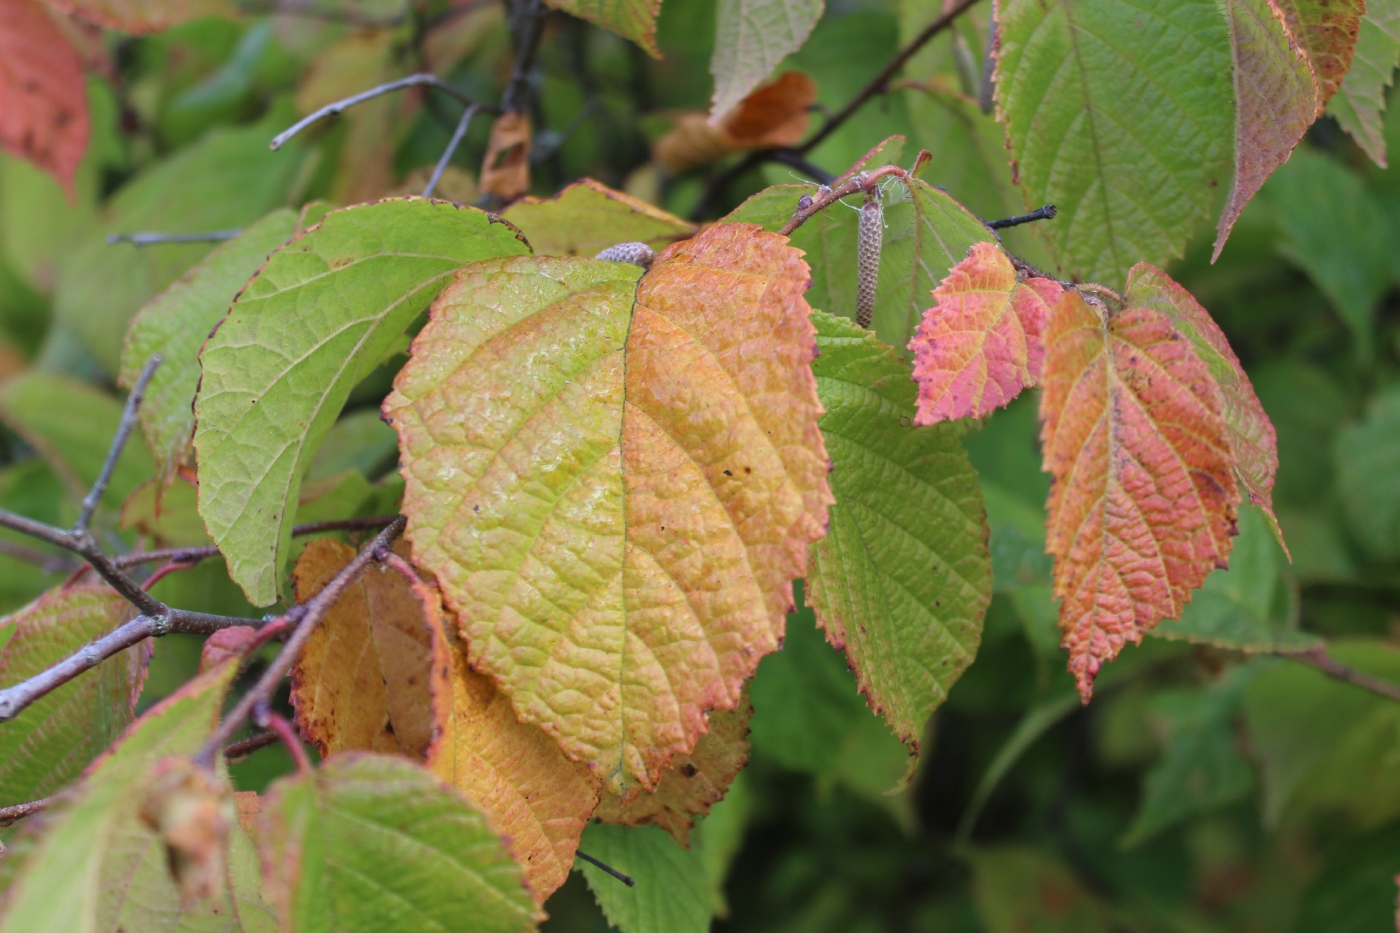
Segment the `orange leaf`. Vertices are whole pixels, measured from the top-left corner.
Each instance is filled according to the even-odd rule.
[[[90,129],[86,90],[79,56],[38,0],[0,0],[0,147],[52,174],[72,196],[74,176],[86,146]]]
[[[1054,593],[1062,600],[1059,627],[1082,698],[1087,702],[1100,666],[1163,619],[1176,617],[1211,570],[1227,565],[1239,500],[1219,389],[1206,366],[1168,318],[1149,307],[1129,307],[1112,314],[1073,291],[1065,291],[1051,312],[1041,406],[1044,466],[1054,479],[1048,504],[1047,550],[1055,559]]]
[[[1038,384],[1044,357],[1043,335],[1049,310],[1063,289],[1055,282],[1042,278],[1021,279],[1007,256],[993,243],[977,243],[934,291],[935,305],[927,311],[908,348],[916,353],[913,377],[919,386],[917,426],[970,417],[982,417],[1013,400],[1022,388]]]
[[[645,792],[635,788],[624,795],[603,795],[596,815],[601,821],[632,826],[655,825],[670,833],[682,846],[687,846],[696,817],[706,815],[713,805],[723,799],[731,783],[747,763],[750,749],[748,734],[753,708],[746,691],[737,709],[714,711],[709,717],[709,731],[700,737],[692,753],[675,757],[669,769],[663,773],[655,791]]]
[[[653,145],[653,155],[666,172],[674,175],[691,168],[712,163],[730,153],[759,148],[795,145],[805,136],[809,120],[809,111],[816,98],[816,85],[809,76],[802,72],[790,71],[754,90],[730,111],[714,122],[704,113],[687,113],[682,115],[674,128]]]
[[[817,424],[820,408],[810,367],[816,340],[803,294],[810,272],[786,239],[746,224],[718,224],[661,252],[644,278],[636,266],[572,258],[520,258],[479,262],[465,268],[438,299],[383,409],[400,434],[409,535],[417,559],[434,573],[467,638],[474,664],[494,675],[523,720],[538,723],[617,794],[633,783],[652,789],[674,755],[692,752],[708,710],[734,708],[760,657],[778,646],[793,598],[791,581],[805,572],[807,545],[823,533],[829,502],[828,461]]]
[[[567,760],[557,743],[536,725],[520,722],[507,696],[499,692],[490,677],[473,671],[467,663],[465,645],[453,645],[454,665],[449,703],[444,707],[439,723],[439,736],[429,757],[428,768],[442,780],[458,788],[485,813],[493,829],[506,838],[509,849],[523,870],[533,897],[541,904],[567,880],[581,835],[599,801],[599,786],[586,767]]]
[[[1287,555],[1288,550],[1273,509],[1272,492],[1278,465],[1277,443],[1275,430],[1225,336],[1207,312],[1188,291],[1159,269],[1143,262],[1130,271],[1124,296],[1129,305],[1151,308],[1170,319],[1179,331],[1192,341],[1197,354],[1206,365],[1220,390],[1227,438],[1240,484],[1252,503],[1263,510],[1277,539]]]
[[[434,593],[419,593],[399,572],[387,567],[371,567],[340,597],[314,631],[292,670],[292,699],[298,727],[324,757],[346,749],[402,754],[420,761],[426,754],[434,732],[432,671],[435,653],[445,667],[446,649]],[[354,548],[333,539],[316,539],[306,546],[293,571],[299,603],[321,590],[356,554]],[[405,556],[408,549],[401,541],[394,549]]]
[[[1306,50],[1314,66],[1319,84],[1319,103],[1324,103],[1331,98],[1350,69],[1363,15],[1366,8],[1365,0],[1278,0],[1293,35]]]

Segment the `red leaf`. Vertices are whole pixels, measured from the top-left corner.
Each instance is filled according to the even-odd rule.
[[[1044,468],[1054,477],[1048,507],[1047,550],[1055,559],[1054,595],[1062,600],[1059,627],[1082,698],[1087,702],[1099,667],[1163,619],[1176,617],[1211,571],[1226,564],[1236,526],[1239,497],[1218,386],[1192,346],[1167,317],[1148,307],[1128,307],[1115,313],[1088,304],[1078,292],[1066,291],[1051,312],[1041,407]]]
[[[90,129],[85,86],[79,56],[38,0],[0,0],[0,147],[31,162],[54,176],[71,194],[74,175],[86,146]]]
[[[982,417],[1011,401],[1025,387],[1038,383],[1044,357],[1043,334],[1049,310],[1063,290],[1057,283],[1040,277],[1021,280],[1008,257],[992,243],[977,243],[933,293],[936,305],[929,309],[908,347],[916,354],[913,377],[919,385],[918,411],[914,424],[925,425],[967,417]]]

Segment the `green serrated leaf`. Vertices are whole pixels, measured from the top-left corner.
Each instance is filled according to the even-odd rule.
[[[1400,4],[1392,0],[1370,0],[1365,6],[1365,11],[1355,43],[1350,69],[1334,97],[1328,103],[1327,111],[1357,143],[1375,163],[1383,168],[1387,165],[1386,139],[1383,130],[1383,114],[1386,109],[1386,92],[1393,82],[1395,70],[1400,63]]]
[[[599,27],[607,29],[635,42],[653,56],[659,58],[660,53],[656,43],[656,18],[660,8],[660,0],[545,0],[553,7],[588,21]]]
[[[1121,842],[1126,847],[1134,847],[1187,818],[1222,807],[1248,794],[1253,785],[1253,770],[1242,754],[1232,723],[1239,711],[1244,688],[1257,667],[1249,666],[1235,668],[1218,682],[1200,690],[1162,692],[1152,700],[1152,710],[1167,738],[1163,756],[1145,775],[1141,803]]]
[[[537,255],[572,255],[592,258],[606,248],[625,242],[643,242],[657,252],[673,241],[695,234],[696,226],[623,192],[615,191],[587,177],[566,187],[553,198],[524,197],[507,207],[500,216],[517,226],[530,242]]]
[[[819,421],[833,469],[830,480],[837,503],[830,509],[828,535],[812,546],[813,563],[807,580],[808,600],[833,645],[844,648],[872,708],[880,711],[896,734],[916,751],[929,716],[976,654],[984,613],[992,595],[986,519],[976,477],[960,441],[961,425],[949,423],[926,428],[911,428],[917,393],[908,366],[861,328],[819,311],[813,315],[820,354],[812,365],[825,413]]]
[[[162,841],[140,821],[139,811],[149,789],[147,780],[154,765],[165,757],[190,755],[197,750],[215,726],[223,695],[238,666],[230,664],[207,673],[143,715],[112,751],[98,762],[81,786],[21,834],[13,854],[0,861],[0,870],[9,880],[0,909],[0,933],[30,933],[53,930],[105,933],[140,930],[211,931],[270,931],[276,927],[257,894],[256,865],[238,827],[231,827],[232,845],[228,866],[239,906],[233,911],[226,890],[209,903],[183,906],[181,893],[166,868]]]
[[[195,407],[201,514],[229,564],[230,572],[255,606],[273,603],[288,553],[294,508],[302,475],[356,383],[374,368],[457,268],[480,259],[529,253],[529,246],[512,226],[480,211],[417,198],[387,200],[332,212],[316,227],[278,251],[248,285],[201,353],[203,380]]]
[[[222,320],[237,293],[274,251],[292,236],[297,214],[281,208],[246,229],[241,235],[215,249],[184,276],[143,307],[131,322],[122,356],[119,382],[130,389],[153,354],[159,353],[165,358],[150,382],[140,413],[142,430],[155,457],[160,477],[167,480],[189,455],[195,423],[192,405],[200,380],[199,351],[208,335]]]
[[[146,231],[188,233],[237,228],[253,222],[286,199],[301,169],[301,150],[294,145],[276,153],[267,150],[269,130],[266,124],[234,130],[217,129],[195,144],[150,167],[122,189],[105,205],[104,222],[77,243],[61,261],[54,298],[56,319],[76,334],[108,372],[117,373],[127,324],[142,305],[181,276],[213,247],[212,243],[170,244],[141,248],[129,243],[107,244],[108,234]]]
[[[1361,423],[1347,428],[1340,433],[1335,443],[1334,458],[1338,488],[1351,531],[1378,558],[1400,557],[1400,465],[1400,389],[1393,388],[1379,395]]]
[[[479,812],[420,767],[400,758],[365,754],[341,754],[328,759],[314,772],[283,778],[267,791],[260,818],[258,843],[267,876],[269,898],[274,902],[284,930],[379,933],[389,930],[455,930],[466,926],[481,933],[512,933],[534,929],[541,916],[526,888],[519,867]]]
[[[1147,0],[1129,5],[1115,0],[1009,0],[998,6],[997,100],[1028,205],[1055,204],[1060,213],[1044,230],[1062,267],[1079,277],[1116,284],[1135,261],[1159,263],[1177,254],[1217,202],[1218,192],[1230,185],[1235,119],[1230,37],[1220,6],[1213,0]]]
[[[95,671],[61,686],[26,709],[15,720],[0,727],[0,801],[17,803],[50,795],[68,786],[131,722],[150,654],[149,645],[138,645],[99,665]],[[132,614],[126,601],[106,586],[83,586],[51,591],[5,621],[14,624],[14,635],[0,652],[0,687],[10,687],[35,675],[113,629]]]
[[[0,419],[40,452],[77,498],[83,497],[98,477],[122,416],[122,403],[87,384],[41,371],[30,371],[5,383],[0,390]],[[139,437],[132,437],[128,443],[113,472],[104,501],[109,506],[118,505],[152,475],[153,465],[145,444]],[[63,417],[54,417],[55,412],[63,412]]]
[[[751,91],[770,76],[784,58],[801,48],[825,9],[823,0],[719,0],[717,7],[717,30],[714,55],[709,68],[716,81],[711,110],[713,117],[722,116],[734,107]]]
[[[932,291],[953,266],[964,259],[973,242],[993,241],[992,233],[976,217],[943,192],[917,178],[911,184],[897,178],[885,185],[883,197],[884,236],[872,328],[882,342],[902,353],[932,299]],[[842,317],[854,318],[856,312],[858,212],[848,208],[860,204],[860,196],[851,196],[847,208],[834,203],[801,226],[791,237],[792,244],[805,251],[814,281],[806,296],[812,306]],[[801,196],[815,194],[815,185],[778,185],[757,193],[724,219],[730,222],[750,222],[776,232],[791,217]]]
[[[704,933],[709,930],[712,915],[705,870],[697,853],[682,848],[670,835],[656,827],[628,827],[596,823],[585,828],[579,848],[635,880],[631,888],[594,866],[581,860],[575,866],[581,871],[610,924],[622,933]]]

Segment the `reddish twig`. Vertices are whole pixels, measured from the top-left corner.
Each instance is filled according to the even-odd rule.
[[[291,723],[285,718],[270,709],[268,702],[264,699],[254,707],[252,718],[255,725],[271,732],[286,747],[294,762],[299,773],[305,774],[311,770],[311,765],[302,741]]]
[[[405,559],[390,548],[385,546],[375,558],[398,572],[412,585],[425,585],[425,582],[414,567]]]
[[[1282,656],[1311,666],[1333,678],[1362,688],[1389,699],[1400,702],[1400,684],[1369,674],[1346,665],[1329,655],[1324,647],[1319,646],[1301,651],[1289,651],[1279,652]]]
[[[223,754],[227,762],[232,763],[247,757],[255,752],[278,742],[279,738],[275,732],[267,730],[228,744],[223,748]]]
[[[283,617],[297,628],[255,685],[241,699],[219,725],[195,757],[195,761],[206,767],[211,766],[218,751],[251,715],[259,703],[267,701],[282,679],[287,674],[317,625],[327,612],[384,548],[402,533],[407,521],[401,515],[381,532],[332,578],[330,582],[305,604],[292,607]]]
[[[909,182],[910,176],[904,169],[895,165],[886,165],[867,172],[860,172],[835,187],[818,189],[816,196],[805,196],[800,200],[794,213],[787,223],[777,232],[782,235],[789,236],[810,218],[832,204],[849,195],[869,190],[885,177],[893,175]]]
[[[57,797],[49,797],[7,807],[0,807],[0,827],[8,826],[20,820],[46,809],[56,801]]]

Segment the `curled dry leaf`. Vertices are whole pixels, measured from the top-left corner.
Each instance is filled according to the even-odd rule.
[[[1051,312],[1041,404],[1044,468],[1054,478],[1048,504],[1047,551],[1055,558],[1054,593],[1061,600],[1060,629],[1081,696],[1087,702],[1100,666],[1163,619],[1176,617],[1211,571],[1225,565],[1236,529],[1239,498],[1220,390],[1206,365],[1168,317],[1151,308],[1130,306],[1116,312],[1088,302],[1076,291],[1065,291]]]
[[[750,749],[748,734],[753,708],[746,690],[737,709],[713,711],[708,718],[709,731],[702,735],[691,753],[676,756],[653,792],[645,792],[636,787],[623,796],[609,794],[602,797],[596,815],[604,822],[632,826],[655,825],[669,833],[682,845],[687,847],[695,819],[708,813],[713,805],[723,799],[731,783],[747,763]]]
[[[433,667],[445,667],[447,656],[434,592],[424,592],[390,567],[374,566],[359,577],[334,604],[312,634],[292,671],[291,701],[295,709],[297,726],[324,757],[345,749],[394,753],[422,761],[434,734],[434,705],[443,701],[434,697]],[[357,555],[355,549],[339,541],[324,538],[312,541],[302,552],[294,572],[298,601],[303,603],[319,591]],[[398,541],[394,550],[406,558],[408,546]]]
[[[983,417],[1014,399],[1023,388],[1038,384],[1045,355],[1043,336],[1050,309],[1063,290],[1059,284],[1046,278],[1021,278],[1004,252],[992,243],[977,243],[933,293],[936,304],[928,310],[908,347],[916,355],[913,376],[919,387],[918,411],[914,424],[925,425],[968,417]]]
[[[73,178],[87,144],[90,129],[86,89],[79,56],[39,0],[0,0],[0,147],[11,154],[28,160],[55,177],[72,194]]]
[[[479,188],[481,193],[498,197],[505,201],[513,201],[528,192],[530,184],[529,160],[532,134],[528,116],[520,113],[508,112],[497,117],[493,124],[480,175]]]
[[[570,258],[523,258],[479,262],[465,268],[438,299],[383,410],[399,432],[406,486],[404,509],[416,559],[433,573],[461,624],[473,663],[495,677],[523,719],[540,725],[617,794],[636,784],[651,790],[675,754],[692,751],[707,710],[733,708],[759,659],[777,647],[793,597],[791,581],[805,572],[807,545],[823,533],[830,496],[812,363],[816,343],[804,292],[810,271],[786,239],[746,224],[716,224],[660,253],[645,277],[637,266]]]
[[[704,113],[687,113],[682,115],[673,129],[653,145],[653,156],[667,173],[674,175],[692,168],[712,163],[729,154],[758,148],[793,145],[801,141],[807,131],[810,107],[816,100],[816,85],[806,73],[789,71],[753,91],[714,124]]]
[[[177,757],[164,759],[155,766],[149,780],[148,790],[139,810],[140,819],[161,838],[166,850],[168,865],[187,903],[213,898],[223,885],[230,824],[237,818],[231,788],[207,769],[195,765],[191,759]]]

